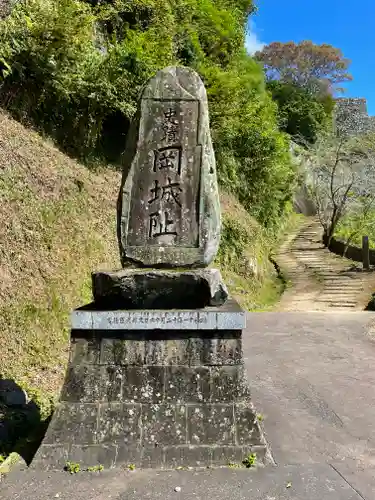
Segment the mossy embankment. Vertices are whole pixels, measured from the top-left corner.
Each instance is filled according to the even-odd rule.
[[[0,264],[0,377],[13,380],[31,394],[46,416],[58,394],[64,375],[68,351],[70,310],[91,300],[90,272],[98,268],[118,268],[119,262],[115,225],[116,198],[121,175],[116,171],[106,168],[91,170],[64,155],[50,143],[2,113],[0,117],[0,244],[1,257]],[[283,286],[268,258],[275,241],[246,211],[232,195],[222,193],[223,220],[222,243],[215,264],[220,267],[231,292],[246,308],[253,310],[269,307],[278,298]]]

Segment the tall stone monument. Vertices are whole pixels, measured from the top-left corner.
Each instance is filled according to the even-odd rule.
[[[161,71],[145,85],[127,142],[122,182],[118,202],[118,235],[122,270],[94,272],[92,277],[94,302],[73,312],[69,366],[59,402],[44,440],[33,462],[34,467],[61,468],[68,461],[79,462],[82,467],[102,464],[106,467],[130,464],[140,467],[164,467],[226,465],[230,462],[241,462],[248,453],[257,453],[259,464],[269,458],[267,447],[252,404],[244,370],[242,350],[242,331],[245,325],[245,312],[229,297],[218,270],[208,268],[218,250],[220,231],[220,209],[214,155],[210,135],[206,91],[198,75],[188,68],[172,67]]]
[[[155,76],[144,89],[137,115],[133,122],[125,154],[125,163],[119,201],[119,221],[118,228],[122,266],[134,265],[144,267],[206,267],[214,258],[218,249],[220,230],[220,210],[214,153],[210,134],[206,91],[198,75],[187,68],[168,68]]]

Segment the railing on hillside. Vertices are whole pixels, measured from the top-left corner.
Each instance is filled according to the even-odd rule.
[[[370,255],[369,240],[368,236],[363,236],[362,239],[362,255],[363,269],[368,270],[370,269]]]
[[[343,241],[337,239],[333,237],[332,238],[329,245],[329,250],[333,253],[347,258],[356,262],[362,262],[364,270],[370,270],[370,266],[375,266],[375,249],[370,249],[369,242],[369,238],[366,234],[362,238],[362,246],[360,247],[349,245]]]

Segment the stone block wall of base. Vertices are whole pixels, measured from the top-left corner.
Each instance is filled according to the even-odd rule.
[[[75,330],[71,332],[70,360],[60,399],[43,442],[31,466],[46,469],[62,469],[67,461],[78,462],[83,468],[101,464],[105,467],[124,466],[172,468],[184,466],[201,467],[240,462],[250,453],[256,453],[258,462],[262,463],[270,458],[251,400],[248,382],[244,370],[240,330],[155,330],[139,331],[123,330],[109,331]]]

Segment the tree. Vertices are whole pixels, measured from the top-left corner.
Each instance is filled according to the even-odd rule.
[[[321,137],[314,146],[310,148],[306,156],[305,167],[308,186],[317,208],[317,212],[324,231],[324,242],[328,247],[340,221],[347,215],[352,214],[362,219],[369,214],[375,203],[375,147],[369,138],[359,137],[347,139],[337,137],[332,134]]]
[[[279,80],[285,83],[293,83],[303,88],[307,89],[314,94],[330,94],[343,90],[337,87],[337,85],[344,82],[352,80],[352,76],[348,72],[348,68],[350,64],[350,60],[344,58],[341,50],[328,44],[317,45],[307,40],[298,43],[292,42],[283,43],[279,42],[274,42],[264,47],[262,51],[258,51],[254,57],[264,65],[267,79],[272,80]]]
[[[313,96],[310,92],[305,89],[300,87],[293,83],[284,83],[276,80],[267,81],[267,89],[271,92],[272,98],[278,105],[279,127],[291,136],[296,143],[313,143],[317,140],[318,133],[332,124],[332,113],[334,106],[333,99],[329,96]]]

